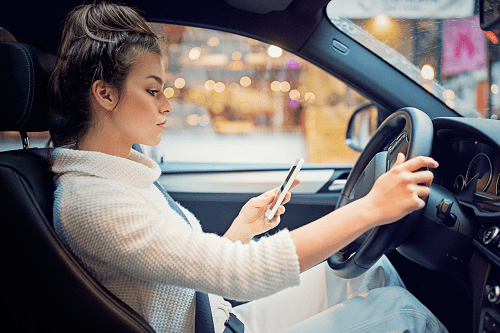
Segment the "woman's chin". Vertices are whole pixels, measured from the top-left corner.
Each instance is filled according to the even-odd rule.
[[[143,140],[144,141],[139,144],[141,144],[149,146],[157,146],[161,141],[161,135],[156,138],[153,139]]]

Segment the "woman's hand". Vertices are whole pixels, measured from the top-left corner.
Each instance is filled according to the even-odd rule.
[[[223,236],[230,239],[233,241],[239,240],[245,243],[249,242],[253,237],[268,231],[276,227],[280,222],[280,217],[285,211],[284,205],[291,200],[291,192],[287,193],[282,203],[279,207],[274,217],[270,220],[265,217],[265,213],[279,189],[279,187],[251,199],[243,206],[239,214],[225,234]],[[300,183],[296,178],[289,189],[294,187]]]
[[[416,157],[405,162],[405,154],[399,153],[395,164],[389,171],[378,178],[369,194],[365,198],[368,202],[367,207],[370,207],[377,218],[377,225],[387,224],[401,219],[408,214],[425,206],[424,198],[430,194],[430,186],[433,180],[433,174],[430,170],[416,171],[425,168],[437,168],[438,164],[433,158],[420,156]]]
[[[410,213],[425,206],[423,199],[430,194],[430,185],[433,179],[433,174],[430,170],[416,171],[425,168],[435,168],[439,166],[435,160],[429,157],[415,157],[405,162],[404,154],[398,154],[398,158],[393,168],[378,178],[370,192],[365,196],[329,213],[325,216],[291,231],[290,234],[296,247],[301,271],[305,271],[329,257],[352,242],[364,233],[374,227],[399,220]]]

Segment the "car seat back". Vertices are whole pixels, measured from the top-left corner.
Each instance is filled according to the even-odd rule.
[[[0,219],[3,227],[2,254],[2,273],[3,299],[8,308],[2,311],[3,322],[12,326],[15,332],[154,332],[153,328],[137,313],[105,288],[88,273],[64,246],[55,234],[52,223],[52,212],[54,184],[48,156],[49,149],[28,148],[27,131],[47,131],[49,127],[49,110],[47,95],[48,82],[55,58],[52,54],[32,46],[15,42],[0,42],[0,121],[0,131],[19,131],[23,138],[25,149],[0,152]]]

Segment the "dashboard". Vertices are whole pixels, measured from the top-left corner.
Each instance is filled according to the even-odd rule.
[[[434,223],[443,226],[439,229],[426,228],[439,235],[433,239],[441,244],[433,247],[433,251],[442,252],[434,257],[438,267],[447,269],[455,275],[462,275],[469,285],[474,304],[474,330],[489,332],[500,327],[500,121],[484,119],[450,118],[437,118],[433,120],[434,132],[433,149],[432,156],[441,164],[434,172],[435,177],[424,215],[427,225]],[[461,267],[451,265],[444,259],[447,255],[464,263]],[[421,232],[420,241],[433,236]]]
[[[451,192],[469,217],[480,223],[490,223],[500,220],[500,121],[483,119],[467,119],[439,118],[434,120],[435,132],[433,156],[441,165],[435,172],[435,182]]]
[[[454,173],[456,174],[453,184],[453,190],[457,192],[465,191],[469,186],[475,189],[475,193],[481,197],[489,198],[496,201],[500,192],[500,181],[499,177],[500,159],[499,152],[490,146],[472,139],[462,139],[455,142],[451,145],[451,149],[455,156],[457,162],[457,169]],[[496,207],[491,207],[497,211]]]
[[[447,170],[443,174],[443,186],[450,190],[464,202],[468,204],[473,205],[479,210],[490,212],[500,212],[500,151],[489,145],[482,143],[476,139],[466,138],[457,138],[448,143],[448,147],[449,153],[446,157],[447,161],[439,161],[446,164]]]

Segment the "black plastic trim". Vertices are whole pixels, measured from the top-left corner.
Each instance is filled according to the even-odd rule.
[[[472,243],[480,253],[487,257],[490,260],[498,266],[500,267],[500,258],[476,240],[472,240]]]

